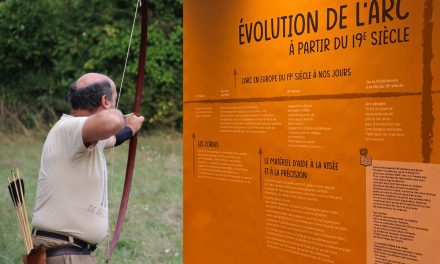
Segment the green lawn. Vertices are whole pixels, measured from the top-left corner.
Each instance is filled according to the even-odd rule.
[[[128,208],[119,242],[113,254],[112,263],[182,263],[182,149],[181,134],[173,132],[158,132],[151,134],[146,134],[139,138],[136,159],[136,164]],[[44,137],[24,137],[12,140],[3,138],[0,142],[0,185],[4,188],[0,195],[0,263],[11,264],[20,263],[20,257],[24,251],[24,244],[21,238],[15,212],[7,190],[7,178],[10,174],[11,169],[19,168],[21,176],[25,180],[27,210],[30,219],[33,207],[40,159],[40,154]],[[111,150],[106,153],[110,177],[109,188],[111,232],[113,231],[119,209],[119,204],[124,181],[128,143],[115,149],[114,154]],[[94,253],[98,258],[98,263],[105,263],[109,236]]]

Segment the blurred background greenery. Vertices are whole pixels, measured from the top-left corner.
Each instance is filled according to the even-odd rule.
[[[20,263],[20,257],[24,250],[14,210],[6,189],[10,169],[19,168],[26,185],[27,210],[30,219],[32,213],[42,145],[46,134],[62,113],[70,113],[70,107],[66,100],[67,90],[72,82],[86,72],[99,72],[110,76],[119,87],[121,79],[137,0],[0,0],[0,173],[5,189],[0,195],[0,263]],[[182,117],[182,0],[148,0],[149,15],[148,41],[145,86],[141,112],[146,118],[139,140],[137,158],[129,207],[120,240],[114,252],[112,263],[182,263],[182,146],[181,139]],[[125,145],[107,154],[110,177],[110,220],[114,229],[124,178],[127,149]],[[140,38],[140,18],[138,14],[134,32],[119,107],[125,114],[133,111],[135,83],[137,70]],[[104,263],[106,252],[106,240],[95,253],[100,263]]]
[[[121,79],[136,5],[134,0],[40,0],[28,1],[16,0],[0,1],[0,115],[1,131],[9,130],[25,132],[27,130],[38,129],[53,123],[61,113],[69,112],[69,106],[65,100],[68,87],[73,81],[86,72],[99,72],[110,76],[119,87]],[[148,0],[149,16],[148,43],[145,86],[141,112],[147,119],[146,127],[150,129],[162,128],[181,129],[182,119],[182,0]],[[126,113],[133,111],[135,85],[140,37],[140,17],[137,18],[119,108]]]

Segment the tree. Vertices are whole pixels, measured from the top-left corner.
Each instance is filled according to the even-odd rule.
[[[20,112],[19,119],[26,128],[38,127],[41,122],[49,124],[60,114],[69,111],[69,106],[65,100],[67,88],[73,80],[86,72],[101,72],[113,78],[116,84],[120,84],[136,2],[124,0],[111,0],[105,1],[91,0],[40,0],[30,1],[8,0],[0,3],[0,60],[3,64],[0,68],[0,98],[8,112]],[[182,1],[162,0],[149,0],[149,22],[146,84],[141,111],[147,120],[147,127],[154,128],[158,127],[181,128],[182,115]],[[140,32],[140,19],[137,19],[134,32],[132,45],[119,106],[125,112],[132,112]],[[4,129],[15,127],[5,123]],[[1,118],[6,119],[3,112]]]

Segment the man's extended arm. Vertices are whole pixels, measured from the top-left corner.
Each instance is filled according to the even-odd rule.
[[[136,116],[136,115],[132,113],[124,116],[125,123],[125,127],[114,136],[113,136],[106,140],[105,146],[106,148],[110,148],[114,146],[118,146],[138,132],[142,125],[142,122],[144,122],[144,117],[142,116]]]
[[[134,135],[139,131],[144,120],[144,116],[137,116],[132,113],[130,114],[129,114],[124,117],[125,123],[125,124],[124,128],[119,131],[116,135],[109,138],[106,142],[106,148],[111,148],[109,147],[117,146],[121,144],[125,141],[130,138]]]
[[[90,116],[86,121],[83,127],[82,131],[82,135],[83,141],[85,146],[88,147],[98,141],[107,139],[114,144],[114,135],[123,129],[125,125],[124,118],[120,110],[114,109],[106,109]],[[107,145],[111,142],[109,142],[105,144]],[[111,136],[113,139],[109,139]]]

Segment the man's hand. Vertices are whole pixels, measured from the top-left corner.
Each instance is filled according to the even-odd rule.
[[[131,128],[133,132],[133,136],[135,134],[139,131],[144,120],[144,117],[142,116],[137,116],[132,113],[131,113],[124,116],[125,121],[125,125]]]

